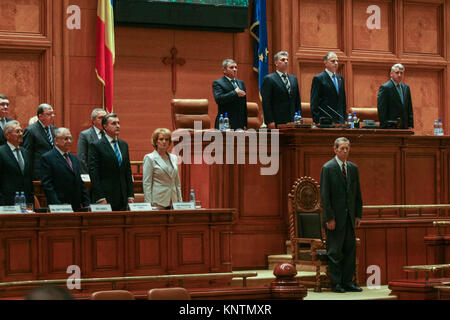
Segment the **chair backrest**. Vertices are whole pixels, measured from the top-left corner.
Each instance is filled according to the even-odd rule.
[[[202,129],[209,129],[211,126],[211,122],[208,113],[209,102],[208,99],[172,99],[171,102],[172,118],[174,129],[186,128],[190,129],[194,129],[194,121],[202,121]]]
[[[289,211],[290,239],[303,238],[324,239],[324,231],[322,227],[321,211],[320,192],[319,185],[313,178],[304,176],[296,180],[288,197],[289,203]]]
[[[361,108],[352,107],[351,109],[350,107],[350,112],[352,112],[352,114],[355,112],[360,121],[366,120],[370,120],[379,121],[378,116],[378,109],[373,107]]]
[[[312,123],[312,115],[311,110],[310,103],[306,102],[301,102],[302,118],[304,122],[308,123]]]
[[[189,293],[185,288],[179,287],[173,287],[169,288],[155,288],[148,291],[148,299],[151,300],[191,300],[191,297]]]
[[[256,102],[247,102],[247,113],[248,123],[247,128],[258,129],[261,127],[262,123],[262,115],[260,111],[259,106]]]
[[[134,295],[130,292],[125,290],[107,290],[105,291],[98,291],[91,294],[90,300],[135,300],[135,299]]]

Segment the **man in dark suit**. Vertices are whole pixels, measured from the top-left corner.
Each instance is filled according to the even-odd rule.
[[[43,188],[44,188],[47,200],[47,204],[71,204],[74,211],[81,211],[81,208],[89,206],[90,202],[85,184],[81,179],[80,166],[78,158],[69,152],[72,142],[72,136],[68,128],[59,128],[54,131],[55,148],[43,154],[41,158],[41,179]]]
[[[2,94],[0,94],[0,129],[1,127],[0,134],[0,145],[2,145],[6,144],[6,139],[3,132],[6,122],[10,121],[13,119],[7,117],[8,113],[9,104],[10,104],[9,100],[6,95]]]
[[[53,125],[54,113],[52,106],[48,104],[40,104],[37,110],[38,121],[26,128],[23,135],[23,146],[30,154],[33,165],[33,180],[40,180],[40,160],[42,155],[53,148],[54,144],[53,137],[53,132],[55,128]]]
[[[91,145],[89,153],[89,172],[91,180],[91,199],[96,203],[100,203],[104,204],[109,203],[114,211],[122,211],[127,209],[127,204],[134,202],[134,195],[131,168],[129,157],[128,144],[124,141],[117,138],[120,132],[120,124],[119,119],[116,114],[110,113],[103,118],[102,123],[106,135],[100,140]]]
[[[288,64],[288,52],[284,51],[281,51],[274,55],[274,62],[276,67],[276,71],[265,76],[263,82],[261,90],[262,100],[262,104],[265,122],[270,129],[273,129],[280,124],[283,124],[294,121],[294,116],[297,111],[301,111],[301,104],[298,81],[296,76],[287,73],[289,65]]]
[[[352,281],[356,270],[356,241],[355,228],[359,227],[362,214],[362,200],[359,177],[358,167],[347,160],[350,149],[350,143],[347,138],[342,137],[335,140],[334,145],[335,158],[329,161],[323,166],[321,171],[320,186],[321,198],[323,210],[323,219],[326,225],[327,247],[327,253],[329,260],[329,271],[331,279],[333,291],[339,293],[348,291],[355,292],[359,292],[363,290]]]
[[[99,108],[97,108],[92,111],[91,117],[92,121],[92,126],[89,128],[81,132],[79,136],[78,143],[77,155],[81,165],[81,173],[85,174],[89,174],[88,166],[88,162],[89,146],[93,143],[101,139],[104,134],[102,123],[102,118],[106,115],[106,111]]]
[[[23,132],[20,123],[14,119],[5,124],[4,132],[7,142],[6,144],[0,147],[0,205],[14,205],[14,200],[16,192],[24,191],[27,203],[34,203],[34,192],[32,180],[32,163],[30,159],[29,154],[20,144],[23,139]]]
[[[333,123],[345,123],[346,119],[346,100],[344,79],[341,75],[336,73],[338,68],[338,57],[334,52],[330,52],[324,57],[325,71],[315,76],[312,81],[310,100],[310,105],[314,123],[319,123],[321,117],[331,118]]]
[[[219,130],[219,118],[222,113],[223,117],[227,112],[231,129],[246,129],[247,125],[247,110],[246,91],[244,82],[236,78],[238,69],[237,64],[233,59],[225,59],[222,64],[224,77],[214,81],[212,87],[215,100],[218,106],[218,114],[215,121],[215,128]]]
[[[389,126],[388,121],[396,121],[397,123],[396,127],[402,129],[414,128],[412,100],[410,91],[410,87],[402,82],[404,75],[405,67],[401,64],[396,64],[392,66],[390,74],[391,78],[389,81],[380,86],[377,101],[378,115],[381,127],[385,128]]]

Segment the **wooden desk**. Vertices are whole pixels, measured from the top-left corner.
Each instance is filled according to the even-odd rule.
[[[205,210],[201,209],[187,211],[116,212],[104,213],[90,213],[4,214],[0,215],[0,282],[27,280],[58,279],[70,277],[66,272],[68,266],[77,264],[81,269],[81,277],[103,277],[197,273],[218,272],[232,272],[231,247],[231,228],[235,209],[217,209]]]

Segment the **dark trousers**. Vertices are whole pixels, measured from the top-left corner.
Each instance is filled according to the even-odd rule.
[[[328,270],[331,278],[332,286],[338,285],[345,286],[351,284],[356,270],[356,247],[355,232],[351,220],[350,215],[347,215],[347,222],[344,228],[340,230],[327,230],[327,253],[329,260]]]

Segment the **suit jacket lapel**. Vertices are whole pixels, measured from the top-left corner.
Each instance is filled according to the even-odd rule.
[[[7,149],[7,153],[10,158],[10,162],[11,161],[15,164],[18,171],[19,172],[23,175],[22,170],[21,172],[19,164],[16,158],[11,149],[8,145]],[[24,158],[23,152],[22,154],[22,158]],[[25,171],[25,166],[24,168],[24,173]],[[22,149],[20,149],[21,151],[22,153]],[[24,163],[25,165],[25,161],[24,159]]]
[[[162,158],[158,152],[156,151],[155,161],[156,161],[164,172],[170,177],[171,177],[171,175],[168,170],[168,168],[166,163]],[[171,160],[170,157],[169,155],[169,160]]]
[[[281,87],[287,94],[288,92],[288,91],[286,87],[285,83],[281,77],[276,71],[275,73],[275,78],[276,82],[280,88]],[[290,81],[289,74],[288,73],[288,77]],[[292,81],[289,82],[293,83],[292,82]]]
[[[63,166],[69,171],[73,174],[74,174],[74,172],[70,166],[67,161],[64,157],[65,156],[61,155],[59,151],[55,148],[56,149],[53,149],[54,156],[56,157],[57,161],[59,161],[62,165]],[[72,163],[72,167],[73,166],[73,162],[72,159],[70,159]],[[72,158],[70,157],[70,153],[67,154],[69,154],[69,158]]]
[[[339,180],[341,181],[344,186],[346,186],[346,178],[345,180],[342,172],[342,168],[338,165],[340,164],[335,160],[337,159],[334,159],[335,165],[335,169],[337,173],[338,177],[339,175]],[[347,169],[348,171],[348,166]],[[349,180],[348,178],[347,181]]]
[[[119,165],[117,157],[112,147],[110,142],[109,141],[106,137],[106,135],[102,137],[101,142],[103,145],[103,147],[110,156],[111,157],[114,159],[114,162],[118,168],[119,166]]]
[[[50,147],[53,147],[51,143],[48,138],[46,130],[43,127],[38,121],[36,124],[40,133],[41,133],[42,138],[47,142]],[[50,134],[52,134],[52,128],[53,127],[49,126]]]

